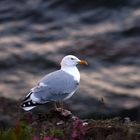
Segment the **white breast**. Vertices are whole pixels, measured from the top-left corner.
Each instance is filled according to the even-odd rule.
[[[80,75],[79,71],[76,66],[74,67],[65,67],[61,68],[62,70],[69,74],[73,76],[75,80],[79,82],[80,80]]]

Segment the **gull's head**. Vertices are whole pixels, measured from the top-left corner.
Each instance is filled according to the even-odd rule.
[[[75,56],[71,55],[68,55],[64,57],[61,62],[61,67],[65,66],[64,67],[66,66],[73,67],[77,65],[78,64],[83,64],[87,65],[87,62],[83,60],[81,60]]]

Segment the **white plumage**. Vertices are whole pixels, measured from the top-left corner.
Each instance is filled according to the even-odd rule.
[[[23,109],[27,111],[32,109],[38,105],[40,105],[51,101],[60,102],[64,101],[64,100],[68,99],[74,94],[78,87],[80,80],[80,75],[79,71],[76,66],[78,64],[87,64],[87,62],[79,59],[76,57],[72,55],[68,55],[63,58],[61,62],[61,69],[53,72],[49,74],[44,77],[38,82],[37,86],[33,87],[30,92],[25,98],[21,106]]]

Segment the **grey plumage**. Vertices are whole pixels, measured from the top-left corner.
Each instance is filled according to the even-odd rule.
[[[39,104],[41,104],[52,101],[62,101],[70,97],[71,97],[78,87],[79,83],[79,82],[75,80],[73,76],[69,74],[62,70],[58,70],[58,71],[53,72],[47,75],[39,81],[38,85],[35,87],[31,89],[31,91],[26,97],[22,105],[20,106],[25,107],[30,107],[35,106]]]
[[[40,102],[47,101],[61,101],[65,99],[70,93],[75,91],[77,89],[78,85],[78,81],[75,81],[73,76],[72,76],[69,74],[68,74],[62,70],[59,70],[57,71],[45,76],[43,79],[41,79],[39,83],[43,83],[44,85],[43,87],[43,85],[39,87],[38,86],[36,87],[32,90],[35,97],[41,100],[40,101]]]
[[[78,87],[80,79],[80,75],[79,71],[76,66],[78,65],[76,64],[83,64],[87,65],[87,62],[83,60],[81,60],[76,57],[72,55],[66,55],[62,60],[60,64],[61,64],[61,69],[51,73],[47,75],[39,81],[39,83],[35,87],[31,89],[30,93],[25,97],[21,106],[23,109],[27,111],[32,109],[38,105],[46,103],[52,101],[57,102],[57,101],[61,102],[67,99],[68,99],[74,94]],[[61,111],[63,110],[63,106],[61,106]],[[57,106],[55,106],[56,111],[57,110]]]

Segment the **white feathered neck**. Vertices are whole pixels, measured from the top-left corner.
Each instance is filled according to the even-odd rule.
[[[69,74],[73,76],[75,80],[79,82],[80,80],[80,73],[77,67],[75,66],[61,66],[61,70],[62,70]]]

